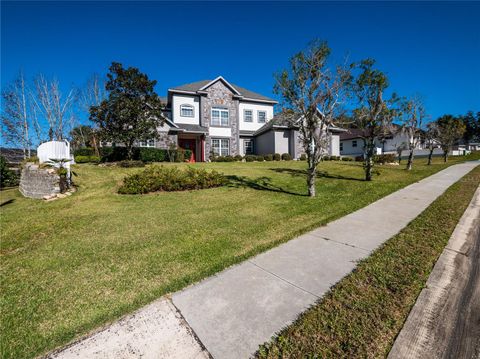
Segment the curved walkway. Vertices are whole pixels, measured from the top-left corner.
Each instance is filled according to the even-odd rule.
[[[135,358],[206,357],[210,354],[215,358],[247,358],[257,350],[258,346],[268,340],[278,331],[290,323],[354,268],[357,263],[406,226],[450,186],[478,165],[477,161],[452,166],[416,183],[412,184],[357,211],[268,251],[172,295],[171,302],[166,298],[153,303],[116,323],[60,352],[50,355],[56,358]],[[149,320],[149,310],[155,313],[155,320]]]

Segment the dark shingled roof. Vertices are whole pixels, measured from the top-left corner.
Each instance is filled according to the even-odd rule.
[[[254,92],[239,86],[230,83],[230,85],[234,87],[240,94],[241,96],[257,100],[270,101],[277,101],[270,98]],[[173,90],[195,92],[199,90],[213,80],[203,80],[175,87],[170,90]]]
[[[263,133],[266,132],[274,127],[286,127],[293,128],[297,127],[292,125],[292,114],[290,113],[282,112],[277,114],[273,117],[273,118],[260,128],[254,133],[255,136]]]
[[[208,132],[208,128],[199,125],[189,124],[181,124],[177,123],[176,125],[181,129],[186,131],[184,132],[199,132],[206,133]]]

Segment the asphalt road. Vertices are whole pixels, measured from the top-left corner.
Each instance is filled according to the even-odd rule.
[[[389,359],[395,358],[455,358],[476,359],[480,358],[480,188],[476,193],[471,203],[454,232],[447,246],[438,261],[408,318],[389,355]]]

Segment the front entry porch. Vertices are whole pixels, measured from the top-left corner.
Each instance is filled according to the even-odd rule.
[[[205,146],[205,137],[202,133],[201,135],[197,134],[191,134],[185,133],[178,135],[178,147],[192,151],[192,154],[190,158],[185,160],[187,160],[192,163],[197,162],[204,162],[205,160],[204,150]]]

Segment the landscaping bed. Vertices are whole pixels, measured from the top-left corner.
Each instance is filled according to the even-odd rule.
[[[382,358],[387,356],[396,336],[399,332],[437,260],[480,183],[480,168],[477,167],[452,186],[419,216],[397,235],[384,244],[369,257],[361,262],[353,272],[342,280],[314,306],[303,314],[291,325],[282,331],[273,341],[262,346],[257,353],[257,358],[298,358],[303,357]]]
[[[457,158],[446,165],[437,160],[431,167],[417,162],[410,173],[399,166],[381,166],[373,182],[365,182],[362,163],[334,161],[322,163],[320,167],[321,175],[317,182],[317,198],[306,197],[305,162],[295,161],[200,163],[192,166],[200,169],[215,170],[235,179],[230,185],[202,191],[160,192],[145,196],[124,196],[116,193],[124,177],[142,171],[137,168],[107,167],[85,164],[75,166],[77,193],[60,201],[46,202],[25,198],[16,190],[1,191],[0,224],[2,229],[1,254],[1,294],[2,320],[0,324],[2,358],[31,358],[63,345],[93,329],[140,307],[167,293],[175,291],[318,226],[352,212],[394,191],[466,158]],[[188,168],[187,163],[168,164],[164,165]]]

